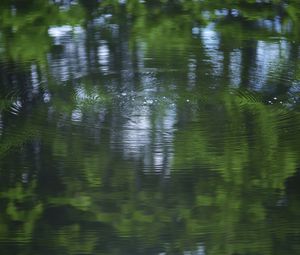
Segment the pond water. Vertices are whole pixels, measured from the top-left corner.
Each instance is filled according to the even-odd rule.
[[[300,97],[300,33],[299,27],[300,7],[297,1],[276,4],[271,1],[243,1],[227,1],[228,5],[218,1],[78,1],[8,0],[0,2],[0,253],[5,255],[72,254],[146,254],[249,255],[300,254]]]

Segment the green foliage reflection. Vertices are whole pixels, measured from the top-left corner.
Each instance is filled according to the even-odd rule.
[[[192,252],[211,254],[299,254],[299,228],[299,130],[300,120],[297,102],[297,92],[299,81],[299,61],[294,53],[298,51],[296,24],[299,7],[297,1],[165,1],[129,1],[124,5],[118,1],[86,2],[62,7],[48,1],[30,1],[24,6],[19,6],[23,1],[13,1],[16,10],[8,8],[12,2],[3,1],[1,10],[1,58],[4,63],[1,67],[0,142],[0,254],[182,254]],[[59,45],[49,36],[49,28],[60,28],[65,25],[71,26],[71,33]],[[264,47],[280,49],[278,56],[256,69],[260,52]],[[75,25],[82,25],[85,37],[76,48]],[[262,81],[260,87],[250,82],[256,74]],[[279,14],[281,30],[273,28]],[[285,25],[292,21],[294,25],[287,31]],[[69,55],[63,50],[75,48]],[[272,26],[264,25],[265,20],[271,21]],[[205,30],[210,37],[204,37],[201,33]],[[237,85],[232,82],[239,74]]]

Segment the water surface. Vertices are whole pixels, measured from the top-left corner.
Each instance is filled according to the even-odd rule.
[[[300,8],[295,0],[283,5],[265,3],[225,5],[215,1],[183,1],[179,3],[147,1],[50,1],[32,0],[25,4],[21,1],[4,1],[0,5],[0,253],[9,255],[42,254],[208,254],[262,254],[300,254],[300,248],[300,163],[300,127],[299,104],[300,80],[300,52],[297,19]]]

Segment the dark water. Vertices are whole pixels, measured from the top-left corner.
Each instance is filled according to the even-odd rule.
[[[227,1],[228,5],[220,1],[126,1],[80,1],[6,0],[0,2],[0,254],[10,255],[67,254],[148,254],[247,255],[300,254],[300,111],[299,107],[300,85],[300,7],[298,1],[284,1],[280,4],[255,1]]]

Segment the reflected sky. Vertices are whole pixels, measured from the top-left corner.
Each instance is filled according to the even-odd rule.
[[[69,115],[69,120],[75,124],[84,127],[87,117],[102,112],[102,118],[94,117],[94,122],[110,118],[111,132],[111,148],[122,151],[125,158],[143,162],[145,169],[160,171],[168,169],[172,166],[174,135],[178,126],[184,119],[185,111],[189,112],[190,118],[195,114],[195,109],[206,107],[208,98],[212,98],[215,89],[225,85],[235,89],[245,86],[244,80],[248,78],[249,88],[259,91],[264,91],[272,82],[283,81],[291,82],[293,78],[293,71],[289,70],[288,76],[277,72],[278,67],[284,69],[291,65],[289,56],[290,42],[283,40],[268,42],[260,40],[256,42],[251,56],[247,56],[248,42],[241,48],[226,49],[222,36],[213,23],[200,28],[196,34],[194,27],[190,32],[191,44],[183,51],[166,51],[160,56],[152,53],[150,44],[140,36],[130,39],[126,33],[128,27],[110,22],[112,15],[105,14],[93,19],[88,27],[65,25],[48,27],[48,34],[52,40],[51,50],[47,55],[47,63],[50,73],[40,70],[36,63],[30,66],[31,78],[30,84],[32,88],[29,94],[32,97],[43,90],[43,100],[51,109],[55,109],[55,94],[60,97],[55,91],[51,92],[53,85],[49,83],[53,78],[57,86],[67,86],[71,88],[67,94],[67,100],[75,100],[68,109],[64,107],[66,112],[61,114],[63,119]],[[23,105],[22,100],[16,98],[11,107],[11,113],[18,114]],[[266,102],[272,102],[281,96],[276,95]],[[225,10],[216,15],[227,16]],[[244,63],[246,57],[250,58],[246,67]],[[121,42],[117,44],[111,38],[115,38]],[[132,44],[135,44],[136,52],[132,51]],[[92,41],[93,45],[89,47],[87,40]],[[177,63],[177,58],[181,58],[181,64]],[[58,106],[58,113],[63,109]],[[270,23],[263,24],[268,27]]]

